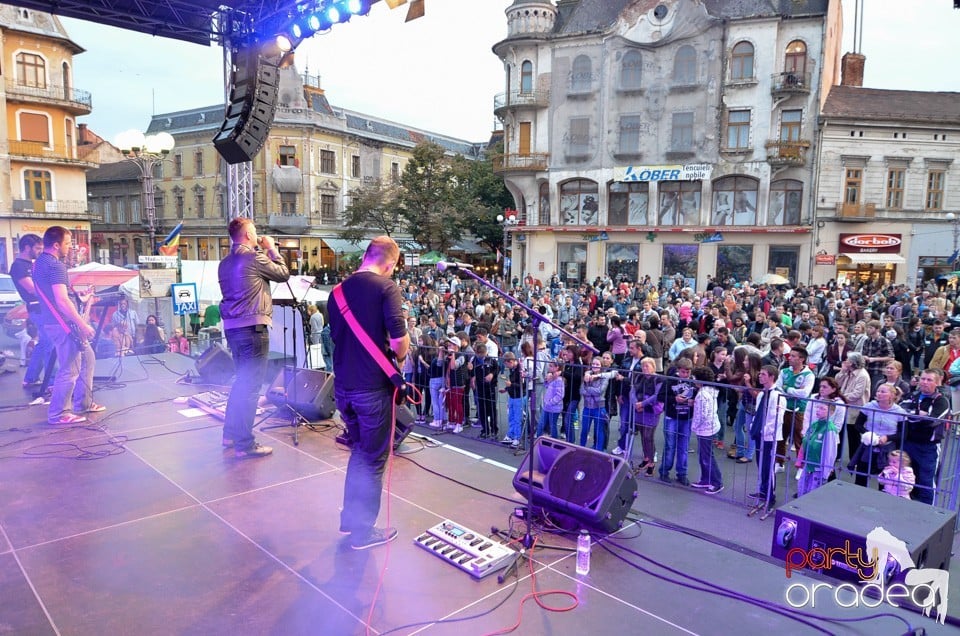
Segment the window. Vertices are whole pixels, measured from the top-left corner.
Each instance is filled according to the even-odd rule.
[[[280,193],[281,216],[293,216],[298,215],[297,204],[297,193]]]
[[[533,72],[532,63],[529,61],[524,61],[521,65],[520,88],[520,93],[528,94],[532,92],[533,88]]]
[[[154,203],[155,215],[157,219],[163,218],[165,214],[165,196],[163,190],[155,189],[154,194]]]
[[[673,80],[676,85],[691,85],[696,83],[696,52],[694,48],[688,44],[679,48],[674,59]]]
[[[26,170],[24,173],[24,191],[27,199],[35,201],[52,201],[52,177],[51,172],[39,170]],[[37,211],[44,211],[42,205]]]
[[[753,245],[718,245],[717,252],[716,277],[724,283],[742,281],[751,278],[753,249]]]
[[[623,226],[645,226],[649,224],[648,210],[649,198],[649,182],[614,182],[609,186],[608,205],[608,224]]]
[[[126,202],[124,198],[118,197],[116,200],[116,222],[122,224],[126,224]]]
[[[801,125],[802,119],[802,110],[786,110],[782,112],[781,119],[780,140],[788,142],[796,142],[800,140]]]
[[[757,225],[756,208],[759,181],[749,177],[731,176],[718,179],[713,183],[713,202],[712,223],[716,225]]]
[[[570,118],[570,123],[569,136],[567,146],[567,155],[575,157],[581,157],[587,155],[589,151],[589,131],[590,119],[586,117]]]
[[[560,185],[560,224],[565,225],[596,225],[599,219],[598,186],[595,181],[584,179],[574,179]]]
[[[579,55],[574,59],[570,78],[570,88],[571,92],[578,93],[589,92],[592,88],[592,63],[589,57],[585,55]]]
[[[105,198],[103,202],[103,215],[104,223],[112,223],[113,221],[112,202],[109,198]]]
[[[16,69],[18,84],[25,86],[45,88],[47,84],[45,70],[45,60],[40,56],[36,54],[22,52],[17,54],[16,59]]]
[[[50,141],[49,120],[47,115],[36,113],[19,113],[20,141],[41,143],[49,147]]]
[[[658,225],[685,225],[699,223],[702,185],[701,181],[660,181],[659,186],[659,202]]]
[[[538,191],[538,202],[537,207],[538,213],[538,217],[527,219],[528,224],[534,225],[541,224],[548,224],[550,221],[550,187],[548,182],[542,181],[539,186]],[[522,206],[517,209],[524,210]]]
[[[625,115],[620,117],[620,121],[618,151],[621,154],[639,154],[640,150],[640,142],[639,138],[642,125],[642,120],[640,115]]]
[[[205,192],[201,190],[197,190],[195,194],[196,198],[197,212],[197,218],[204,218],[205,214]]]
[[[197,150],[194,157],[195,161],[195,175],[204,175],[203,158],[203,150]]]
[[[175,193],[175,208],[176,218],[179,220],[183,220],[184,216],[184,196],[182,192]]]
[[[298,164],[296,157],[296,150],[295,146],[287,145],[281,145],[278,150],[280,166],[297,166]]]
[[[74,133],[73,122],[70,120],[65,120],[65,146],[66,156],[71,159],[74,158]]]
[[[400,183],[401,174],[400,176],[400,167],[398,162],[391,162],[391,179],[394,184]]]
[[[903,209],[903,193],[905,177],[905,168],[892,168],[888,170],[887,178],[885,206],[889,209]]]
[[[862,170],[858,168],[847,168],[845,172],[844,197],[844,202],[850,204],[858,204],[860,201],[860,197],[862,182]]]
[[[336,165],[335,154],[333,151],[325,150],[320,150],[320,172],[326,174],[336,174]]]
[[[141,202],[140,197],[136,196],[129,198],[129,207],[131,212],[130,217],[131,224],[138,224],[142,223],[141,206]]]
[[[324,194],[320,196],[321,201],[320,210],[322,223],[336,223],[338,220],[336,210],[335,195]]]
[[[727,149],[745,149],[749,148],[750,139],[750,122],[751,114],[749,110],[733,110],[728,112],[727,129]]]
[[[625,53],[622,59],[620,73],[620,88],[626,90],[635,90],[641,88],[642,64],[642,58],[639,51],[632,50]]]
[[[178,177],[183,177],[182,154],[178,153],[173,156],[174,172],[173,176]]]
[[[736,81],[753,79],[754,75],[754,46],[748,42],[742,41],[733,46],[731,55],[730,70],[730,79]]]
[[[925,210],[943,210],[943,204],[944,184],[945,172],[941,170],[929,170],[927,177],[927,189],[925,201]]]
[[[796,282],[798,274],[798,269],[800,246],[770,246],[769,251],[768,268],[768,272],[781,273],[777,270],[786,271],[786,275],[792,284]]]
[[[695,282],[697,274],[698,262],[698,245],[680,244],[665,244],[663,247],[663,260],[662,273],[664,277],[673,276],[679,274],[688,281],[691,279]]]
[[[558,243],[556,249],[558,264],[557,271],[561,279],[565,281],[568,286],[578,284],[585,279],[586,258],[587,254],[586,243]]]
[[[671,144],[671,151],[676,152],[693,152],[693,138],[694,116],[690,111],[686,113],[674,113],[672,117]]]
[[[803,41],[795,40],[790,43],[786,49],[784,72],[789,73],[801,74],[805,73],[806,61],[806,46]]]
[[[360,178],[361,174],[360,157],[357,155],[351,155],[351,178]]]
[[[638,280],[639,266],[639,245],[635,244],[613,243],[606,243],[606,272],[615,281],[621,280],[634,281]]]
[[[797,225],[801,224],[801,217],[803,186],[801,181],[789,179],[773,181],[770,185],[770,194],[767,226]]]

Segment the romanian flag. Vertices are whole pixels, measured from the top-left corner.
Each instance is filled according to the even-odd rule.
[[[499,263],[502,257],[502,255],[500,249],[497,249],[496,252],[496,262],[498,262]]]
[[[173,256],[177,255],[179,251],[179,241],[182,228],[182,221],[170,232],[162,242],[157,245],[157,250],[160,255]]]

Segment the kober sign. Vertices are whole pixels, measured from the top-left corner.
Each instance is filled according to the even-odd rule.
[[[899,253],[902,241],[900,234],[870,234],[840,234],[840,253]]]

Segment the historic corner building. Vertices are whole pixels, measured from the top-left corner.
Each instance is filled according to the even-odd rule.
[[[78,146],[79,126],[75,118],[93,111],[90,93],[74,88],[73,57],[84,50],[71,40],[60,21],[53,15],[19,7],[0,5],[0,46],[2,50],[0,89],[0,260],[0,271],[6,272],[16,255],[20,237],[28,233],[42,235],[51,225],[62,225],[72,230],[76,248],[71,256],[71,264],[83,264],[91,258],[90,227],[86,193],[85,171],[97,165],[98,155]]]
[[[816,122],[829,88],[839,78],[842,20],[839,1],[772,3],[763,1],[677,0],[659,2],[562,0],[517,0],[507,9],[508,37],[492,48],[504,63],[506,91],[495,98],[495,113],[503,122],[505,153],[494,162],[514,198],[523,224],[510,229],[513,271],[548,277],[555,272],[571,283],[607,273],[631,278],[681,275],[701,288],[709,275],[739,279],[772,271],[804,283],[812,275]]]
[[[280,70],[280,86],[273,124],[266,142],[252,163],[253,216],[261,231],[277,236],[279,249],[289,267],[303,271],[338,269],[344,257],[365,248],[366,242],[354,244],[340,238],[343,211],[350,203],[350,191],[365,186],[398,182],[416,144],[429,140],[443,147],[447,153],[478,159],[486,146],[414,128],[331,105],[320,86],[319,77],[298,73],[294,65]],[[228,254],[226,168],[212,141],[223,120],[223,104],[152,116],[147,133],[167,132],[175,138],[175,147],[154,176],[154,193],[157,235],[161,237],[182,222],[180,257],[189,260],[217,260]],[[145,219],[140,209],[141,190],[136,167],[127,162],[105,165],[89,174],[92,210],[104,219],[93,227],[93,248],[116,264],[134,263],[142,252]]]

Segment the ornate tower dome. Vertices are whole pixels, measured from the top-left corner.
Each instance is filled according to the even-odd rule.
[[[557,15],[557,10],[553,3],[548,0],[516,0],[505,10],[508,20],[508,38],[521,37],[549,33],[553,30]]]

